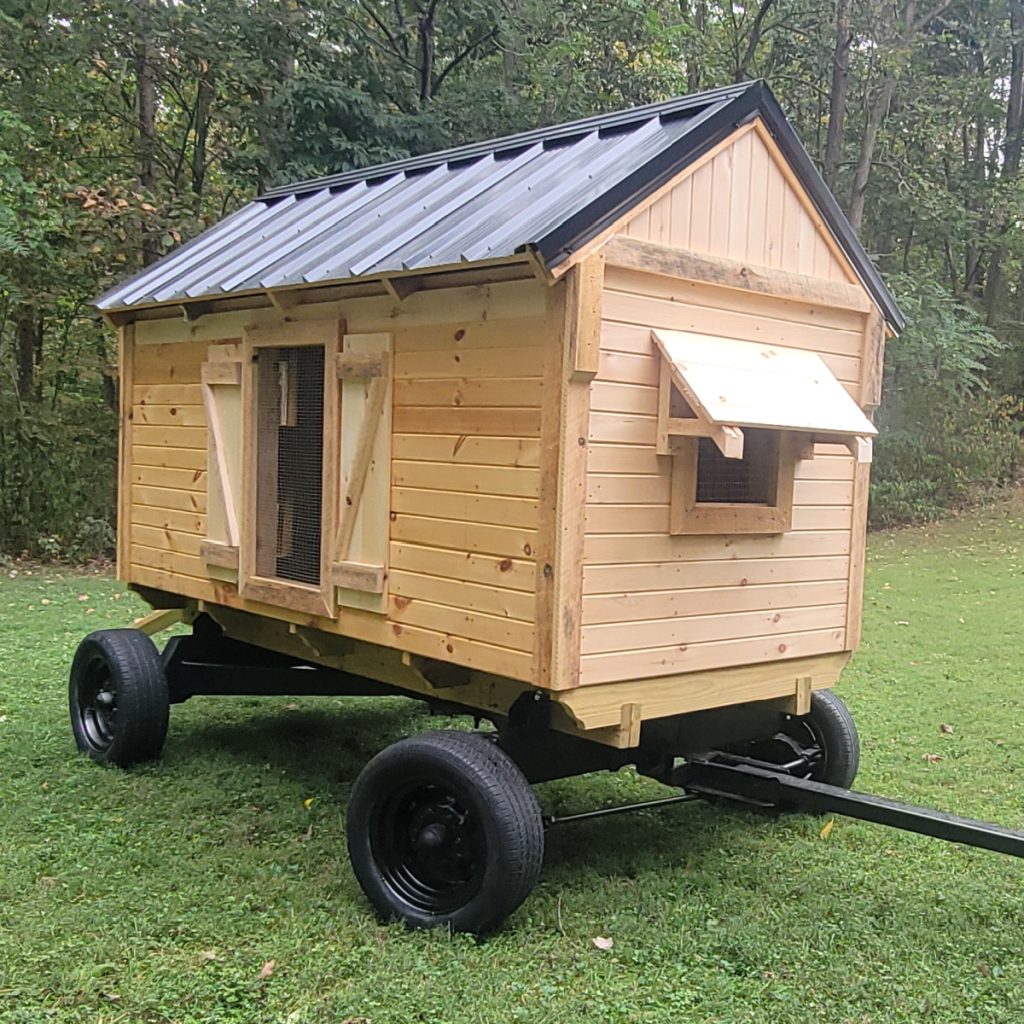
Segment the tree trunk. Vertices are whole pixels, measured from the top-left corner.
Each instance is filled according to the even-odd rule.
[[[430,101],[434,95],[435,35],[435,17],[437,2],[431,2],[426,11],[421,12],[417,22],[417,65],[419,102],[424,104]]]
[[[691,53],[686,60],[686,68],[687,86],[689,93],[700,91],[702,72],[701,62],[698,54],[701,48],[707,21],[707,0],[694,0],[691,10],[690,0],[680,0],[679,6],[680,14],[683,22],[692,28],[692,36]]]
[[[738,83],[749,79],[749,67],[756,53],[757,48],[763,36],[765,20],[776,0],[760,0],[747,40],[746,46],[734,70],[734,81]]]
[[[856,233],[860,235],[863,221],[867,189],[874,153],[880,128],[888,113],[895,89],[896,82],[891,73],[887,73],[874,99],[869,108],[855,170],[848,213],[848,218]]]
[[[868,109],[851,191],[848,217],[857,234],[861,234],[868,183],[879,132],[889,112],[896,90],[898,70],[890,64],[883,72],[880,86]],[[951,5],[952,0],[940,0],[919,17],[916,0],[908,0],[900,11],[897,5],[884,5],[879,45],[889,52],[890,61],[899,56],[901,66],[905,64],[918,34],[924,30]]]
[[[195,117],[195,137],[191,165],[191,187],[196,200],[197,209],[204,193],[207,161],[207,149],[211,107],[214,94],[213,70],[207,67],[202,69],[197,82]]]
[[[154,48],[150,38],[150,16],[153,0],[134,0],[137,14],[137,34],[134,57],[136,78],[136,112],[138,141],[137,166],[139,185],[144,192],[151,192],[155,184],[156,110],[157,106],[156,87],[154,77]],[[142,262],[145,267],[156,261],[159,254],[152,232],[145,232],[142,245]]]
[[[519,52],[520,44],[519,33],[521,20],[523,12],[523,0],[507,0],[508,19],[501,43],[502,71],[502,82],[503,90],[506,94],[511,96],[515,95],[519,64]]]
[[[829,97],[829,115],[823,166],[823,177],[830,189],[836,191],[839,167],[841,162],[844,138],[845,116],[849,82],[849,63],[852,38],[850,23],[850,12],[851,0],[836,0],[835,11],[835,44],[833,49],[831,83]]]
[[[17,343],[17,389],[19,398],[23,401],[34,397],[36,389],[35,372],[37,357],[41,353],[43,337],[43,327],[42,318],[35,309],[27,305],[20,305],[15,314],[15,331]]]
[[[1000,178],[1007,183],[1017,177],[1020,171],[1022,154],[1024,146],[1024,0],[1010,0],[1011,63],[1002,168]],[[998,316],[1005,290],[1003,266],[1006,256],[1006,245],[999,245],[992,254],[986,276],[984,295],[987,324],[992,325]],[[1001,234],[1006,232],[1010,226],[1005,216],[999,230]]]

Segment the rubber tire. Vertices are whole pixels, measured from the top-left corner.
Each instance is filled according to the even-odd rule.
[[[812,692],[810,710],[804,720],[821,745],[824,756],[811,775],[812,780],[847,789],[851,788],[858,772],[860,760],[860,744],[858,732],[853,719],[844,701],[829,689]]]
[[[148,635],[136,629],[111,629],[93,632],[84,638],[78,647],[71,667],[69,685],[69,707],[73,733],[78,749],[99,763],[125,767],[159,757],[165,743],[169,720],[168,686],[158,650]],[[112,728],[113,736],[108,745],[102,745],[92,741],[83,723],[79,697],[83,688],[91,685],[94,672],[107,670],[116,695],[117,705]]]
[[[535,794],[518,766],[494,742],[477,733],[436,730],[402,740],[380,751],[363,769],[354,784],[346,815],[347,845],[354,874],[369,901],[384,920],[403,920],[410,928],[447,927],[451,930],[483,935],[495,930],[522,904],[536,883],[543,861],[544,827]],[[429,913],[408,903],[392,888],[377,866],[370,837],[375,810],[411,780],[450,781],[462,789],[483,827],[487,854],[480,887],[468,902],[448,913]]]

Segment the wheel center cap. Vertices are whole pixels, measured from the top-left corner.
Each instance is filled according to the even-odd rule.
[[[419,833],[416,839],[417,848],[427,851],[437,850],[447,842],[449,835],[448,829],[442,823],[431,823],[423,828]]]

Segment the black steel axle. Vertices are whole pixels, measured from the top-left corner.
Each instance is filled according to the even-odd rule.
[[[567,815],[558,815],[548,816],[543,819],[545,827],[614,815],[624,813],[658,808],[703,799],[703,795],[686,793],[681,795],[649,801],[618,805]]]

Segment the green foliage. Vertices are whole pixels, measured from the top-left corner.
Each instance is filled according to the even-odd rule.
[[[49,558],[66,558],[77,561],[114,553],[111,517],[114,500],[117,447],[115,414],[99,400],[68,399],[55,407],[36,402],[20,409],[0,395],[0,550],[16,553],[27,552]]]
[[[833,186],[841,205],[850,210],[861,156],[867,159],[861,238],[884,272],[929,283],[927,296],[904,284],[915,335],[890,347],[891,358],[929,367],[914,381],[897,364],[881,420],[895,432],[881,443],[874,517],[886,523],[932,514],[1010,472],[1015,404],[1024,390],[1024,184],[1013,154],[1022,134],[1010,104],[1013,77],[1024,64],[1020,0],[960,0],[928,6],[867,0],[850,3],[849,89],[842,107],[832,94],[835,0],[711,4],[703,0],[560,0],[134,0],[0,0],[0,411],[15,448],[0,455],[10,486],[62,486],[61,493],[4,495],[16,518],[0,527],[0,546],[45,550],[30,535],[59,538],[63,552],[79,528],[65,507],[73,491],[82,517],[112,519],[109,464],[97,469],[88,497],[64,486],[72,470],[34,472],[42,457],[34,430],[50,436],[49,462],[71,468],[114,448],[112,439],[99,446],[92,429],[113,430],[114,348],[89,302],[110,285],[193,236],[268,186],[757,77],[768,78],[813,157],[821,163],[829,124],[844,122]],[[978,309],[1005,346],[996,353],[957,312],[938,325],[946,342],[924,327],[936,309]],[[963,377],[959,360],[975,361],[977,379]],[[15,471],[16,452],[36,461]],[[153,124],[143,124],[148,94]]]
[[[416,119],[383,111],[365,94],[340,83],[297,80],[284,88],[271,100],[270,110],[276,123],[288,131],[277,130],[268,136],[266,149],[253,151],[253,161],[274,168],[269,183],[280,184],[403,158],[416,149],[428,149],[426,118]]]
[[[944,287],[929,277],[896,276],[889,280],[909,321],[907,330],[887,346],[882,405],[877,418],[880,433],[872,475],[871,520],[877,526],[930,518],[1013,480],[1020,455],[1021,403],[991,390],[987,383],[990,366],[1002,356],[1005,346],[981,321],[973,310],[952,298]]]

